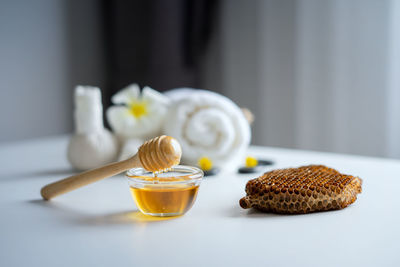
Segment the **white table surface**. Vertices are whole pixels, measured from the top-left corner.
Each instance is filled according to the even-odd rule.
[[[260,147],[251,148],[250,154],[276,161],[275,165],[267,169],[297,166],[308,164],[325,164],[346,173],[363,177],[363,192],[355,203],[344,210],[302,215],[276,215],[241,209],[237,202],[243,195],[246,181],[257,176],[228,173],[203,179],[196,203],[187,214],[179,218],[150,220],[139,213],[132,199],[125,179],[122,175],[108,179],[59,197],[50,202],[41,201],[39,190],[43,185],[72,174],[65,156],[67,140],[65,136],[0,145],[0,266],[188,266],[400,266],[400,199],[398,195],[400,188],[400,161],[395,160]]]

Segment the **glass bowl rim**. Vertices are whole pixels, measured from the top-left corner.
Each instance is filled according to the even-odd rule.
[[[202,170],[196,167],[184,165],[178,165],[171,167],[171,171],[176,170],[183,172],[181,173],[187,173],[182,175],[182,176],[186,175],[191,179],[176,181],[161,182],[161,184],[183,184],[190,183],[194,181],[201,181],[204,176],[204,174]],[[128,180],[134,182],[142,184],[153,184],[153,182],[154,181],[141,179],[140,177],[149,177],[149,175],[139,174],[135,175],[134,172],[137,171],[135,172],[152,173],[140,167],[138,168],[133,168],[126,171],[125,176]]]

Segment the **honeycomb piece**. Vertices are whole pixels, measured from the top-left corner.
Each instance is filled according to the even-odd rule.
[[[266,173],[255,179],[250,180],[246,185],[246,196],[239,200],[240,206],[245,209],[250,208],[254,208],[262,211],[286,214],[298,214],[338,209],[342,209],[353,203],[357,198],[357,194],[362,192],[362,179],[349,175],[342,174],[334,169],[321,165],[310,165],[297,168],[291,168],[274,170]]]

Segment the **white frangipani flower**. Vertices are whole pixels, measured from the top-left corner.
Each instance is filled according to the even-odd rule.
[[[113,131],[119,136],[125,139],[130,138],[139,138],[148,139],[158,135],[161,131],[170,101],[169,98],[149,87],[144,87],[141,93],[138,84],[132,84],[115,94],[111,99],[114,105],[107,109],[106,117]]]

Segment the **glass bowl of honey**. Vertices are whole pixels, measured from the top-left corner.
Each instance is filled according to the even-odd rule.
[[[141,168],[134,168],[129,170],[126,174],[130,188],[131,193],[138,209],[144,214],[154,216],[177,216],[185,214],[193,205],[196,199],[200,184],[204,175],[202,171],[195,167],[178,165],[165,172],[157,173],[153,173]]]

